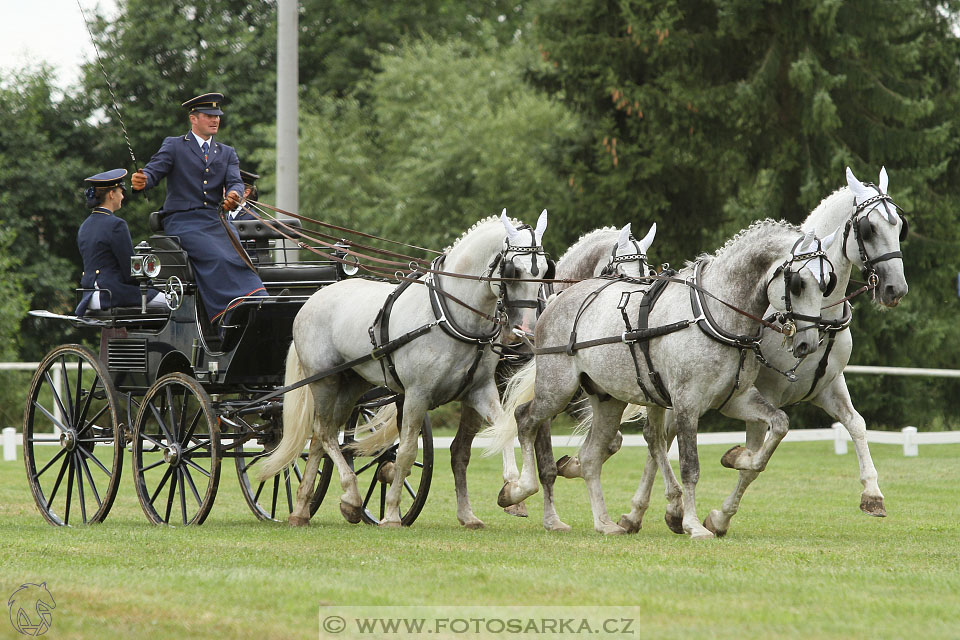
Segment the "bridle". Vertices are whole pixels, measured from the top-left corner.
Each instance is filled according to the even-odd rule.
[[[509,309],[518,308],[541,308],[542,302],[538,299],[510,299],[508,285],[513,281],[522,281],[520,268],[515,264],[514,260],[517,255],[529,254],[531,258],[531,274],[535,279],[540,273],[540,267],[538,257],[544,261],[544,270],[543,280],[554,280],[556,268],[555,263],[548,255],[537,241],[535,231],[528,225],[523,225],[516,229],[520,232],[529,232],[531,239],[531,246],[518,246],[511,243],[509,237],[505,239],[502,250],[494,257],[488,268],[487,277],[492,278],[495,271],[498,275],[498,312],[505,312]],[[509,257],[512,252],[513,257]]]
[[[821,240],[816,238],[816,249],[799,254],[795,253],[805,238],[801,238],[796,242],[791,250],[791,256],[777,268],[767,284],[768,288],[778,276],[782,276],[784,283],[784,303],[785,311],[772,314],[768,319],[775,319],[783,324],[792,323],[795,328],[797,320],[812,323],[802,328],[796,328],[791,336],[799,332],[818,328],[824,323],[821,316],[810,316],[797,313],[793,310],[792,297],[801,295],[802,289],[802,282],[799,273],[811,260],[820,260],[820,271],[823,276],[820,280],[819,286],[824,298],[828,297],[835,289],[837,282],[834,266],[823,249]],[[829,265],[829,278],[826,277],[825,265]],[[799,268],[793,269],[794,263],[801,263]]]
[[[620,247],[619,243],[612,248],[610,260],[601,272],[601,276],[611,276],[617,274],[618,265],[630,262],[637,262],[640,268],[641,277],[656,275],[656,272],[650,268],[647,260],[647,256],[642,250],[639,243],[632,234],[629,237],[629,242],[633,245],[634,253],[618,254],[617,252]]]
[[[871,259],[867,254],[865,242],[871,239],[874,233],[872,225],[869,220],[869,214],[877,205],[882,206],[887,216],[891,216],[891,205],[903,223],[899,237],[899,242],[905,241],[909,228],[907,219],[901,209],[891,198],[871,182],[862,184],[877,191],[877,195],[868,198],[858,205],[855,204],[855,210],[845,225],[843,239],[843,249],[846,256],[847,242],[851,229],[857,244],[859,256],[861,263],[860,268],[870,286],[874,288],[879,284],[879,277],[874,266],[879,263],[889,260],[898,258],[902,260],[903,256],[901,251],[890,252]]]

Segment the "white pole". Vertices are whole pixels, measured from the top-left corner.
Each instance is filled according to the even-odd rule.
[[[17,457],[16,429],[12,427],[7,427],[2,430],[3,442],[3,457],[4,461],[16,461]]]
[[[844,455],[848,453],[848,448],[845,429],[841,422],[835,422],[831,425],[834,432],[834,444],[835,454],[840,455]]]
[[[917,439],[916,440],[917,428],[912,426],[907,426],[902,429],[903,437],[903,446],[904,456],[909,457],[915,457],[919,455]]]
[[[295,213],[299,211],[298,172],[298,15],[298,0],[278,0],[277,58],[276,171],[276,204],[278,208]],[[296,244],[284,240],[284,261],[297,261]]]

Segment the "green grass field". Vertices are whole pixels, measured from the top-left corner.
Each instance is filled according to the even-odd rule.
[[[439,450],[429,502],[413,528],[387,531],[344,522],[338,513],[336,481],[309,529],[256,521],[243,502],[232,466],[224,466],[217,502],[206,524],[193,528],[159,528],[147,524],[135,496],[127,459],[125,483],[106,523],[90,527],[52,528],[38,515],[27,485],[22,462],[0,464],[0,596],[4,600],[23,583],[45,581],[57,604],[48,638],[318,638],[319,608],[352,605],[484,605],[623,606],[635,614],[635,635],[647,638],[692,636],[710,638],[960,638],[960,446],[926,446],[918,458],[904,458],[899,446],[872,446],[889,516],[879,520],[860,514],[856,456],[834,456],[831,443],[785,443],[748,493],[726,539],[695,542],[669,532],[663,521],[664,500],[660,481],[640,534],[606,538],[594,532],[583,481],[558,482],[558,509],[574,532],[550,535],[541,528],[541,496],[528,500],[532,517],[520,520],[503,514],[494,501],[500,486],[499,459],[474,458],[470,471],[473,506],[488,528],[466,532],[457,523],[448,452]],[[615,516],[627,509],[646,450],[632,447],[614,456],[604,469],[607,504]],[[718,465],[724,447],[701,447],[702,470],[698,500],[701,519],[732,489],[735,473]],[[8,621],[0,621],[0,639],[21,637]]]

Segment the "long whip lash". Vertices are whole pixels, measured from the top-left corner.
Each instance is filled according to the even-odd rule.
[[[113,106],[118,118],[128,150],[129,154],[134,165],[135,170],[139,169],[139,164],[136,158],[123,120],[118,102],[113,86],[108,77],[98,47],[91,30],[82,6],[79,0],[76,1],[92,44],[94,48],[99,66],[102,72],[106,84],[113,101]]]

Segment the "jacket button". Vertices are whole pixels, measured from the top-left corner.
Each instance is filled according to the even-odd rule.
[[[204,180],[204,184],[207,184],[207,182],[208,181]]]

